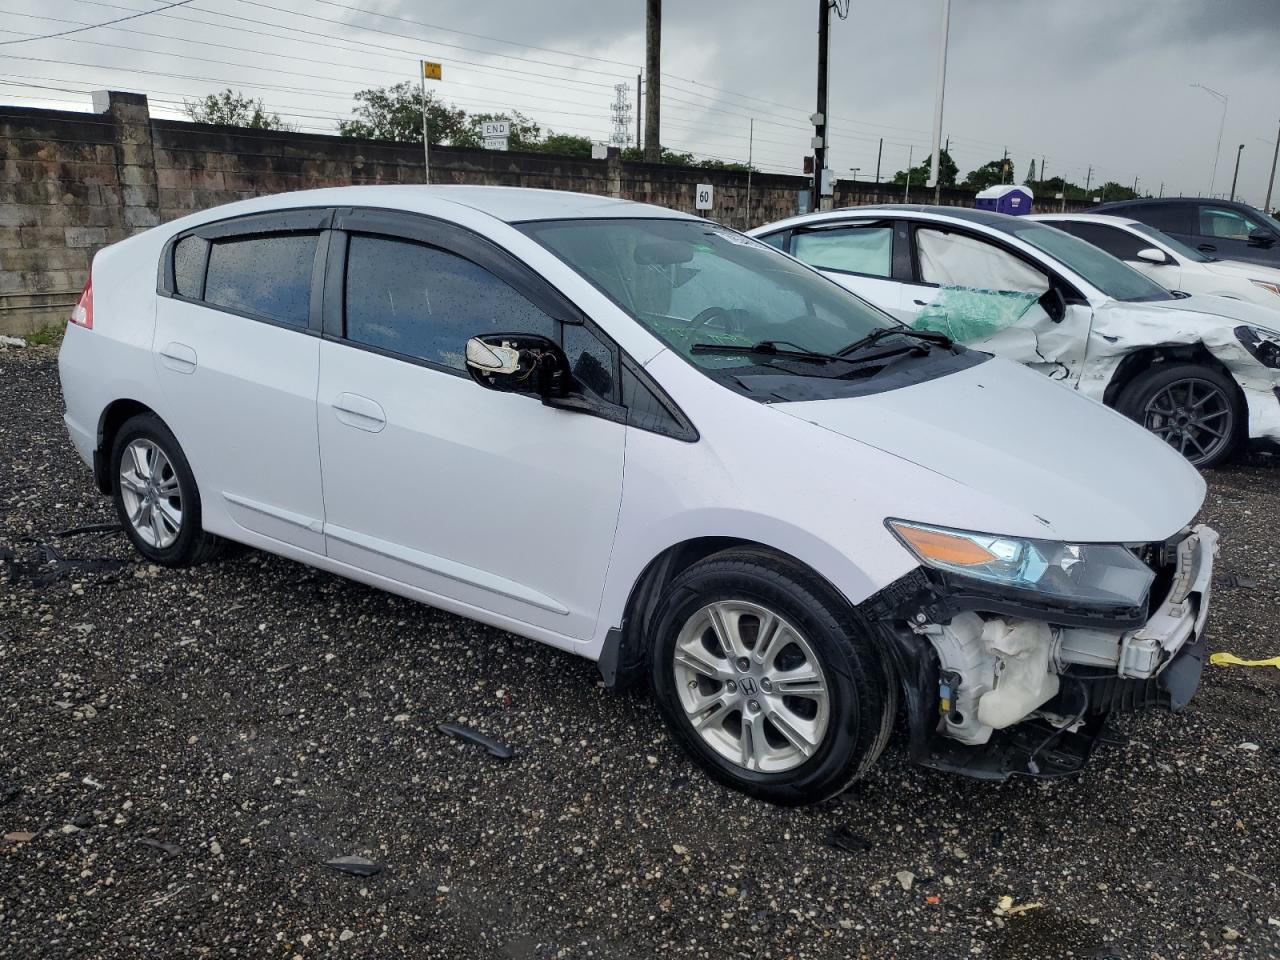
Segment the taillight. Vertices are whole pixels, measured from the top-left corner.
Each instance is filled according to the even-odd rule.
[[[92,282],[91,278],[87,281],[70,317],[70,322],[88,329],[93,329]]]

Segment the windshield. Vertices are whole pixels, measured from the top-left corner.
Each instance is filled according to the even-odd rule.
[[[835,353],[877,329],[901,327],[895,320],[836,284],[771,247],[706,221],[675,219],[586,219],[527,223],[519,226],[616,302],[648,330],[695,365],[714,371],[756,365],[746,354],[694,351],[694,345],[750,346],[776,340],[793,350]]]
[[[1195,262],[1209,262],[1215,259],[1210,257],[1154,227],[1138,222],[1128,224],[1129,228],[1156,240],[1172,250],[1179,255]]]
[[[1026,242],[1059,261],[1078,274],[1104,294],[1118,301],[1130,302],[1168,300],[1173,298],[1170,292],[1141,273],[1090,243],[1065,232],[1039,223],[1018,218],[1009,218],[1009,222],[992,223],[995,228]]]

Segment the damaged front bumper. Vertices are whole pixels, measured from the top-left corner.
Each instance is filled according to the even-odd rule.
[[[1144,548],[1158,577],[1143,621],[1103,623],[1074,611],[1062,616],[1050,612],[984,608],[981,597],[939,597],[939,584],[917,575],[872,598],[867,611],[881,626],[904,689],[914,759],[925,765],[985,778],[1004,778],[1014,774],[1059,776],[1076,772],[1085,764],[1106,719],[1112,712],[1156,708],[1183,710],[1197,689],[1205,656],[1204,639],[1218,535],[1202,525],[1169,542]]]

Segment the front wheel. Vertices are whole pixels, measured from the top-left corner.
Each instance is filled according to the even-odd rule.
[[[895,689],[871,643],[868,630],[816,575],[759,550],[731,549],[697,562],[673,579],[658,607],[651,667],[656,700],[674,737],[715,779],[759,798],[786,805],[819,802],[844,790],[871,766],[887,740],[896,704]]]
[[[1118,410],[1164,440],[1181,453],[1195,466],[1202,469],[1218,466],[1232,455],[1244,428],[1246,415],[1235,382],[1218,370],[1197,364],[1160,364],[1139,375],[1122,391],[1117,404]]]

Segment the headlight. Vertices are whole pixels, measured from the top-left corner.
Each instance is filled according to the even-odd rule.
[[[1280,296],[1280,284],[1273,282],[1251,279],[1250,282],[1255,285],[1268,291],[1273,294]]]
[[[1274,369],[1280,369],[1280,333],[1266,328],[1245,325],[1235,328],[1234,332],[1238,340],[1252,356],[1265,366]]]
[[[1092,605],[1122,605],[1135,608],[1144,604],[1155,574],[1129,550],[1120,544],[1075,544],[993,535],[945,528],[891,519],[886,525],[924,565],[942,571],[1039,595],[1042,599]]]

